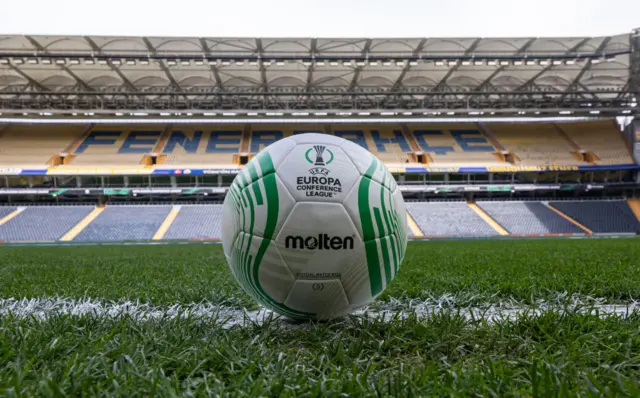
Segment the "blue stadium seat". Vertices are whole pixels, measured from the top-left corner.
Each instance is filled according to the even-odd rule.
[[[494,236],[499,234],[494,229],[471,209],[466,202],[407,202],[406,206],[408,210],[425,236]]]
[[[569,233],[582,234],[586,232],[551,210],[541,202],[486,202],[480,201],[476,204],[511,234],[521,235],[532,234],[562,234]]]
[[[31,242],[38,241],[55,241],[59,239],[84,218],[95,208],[92,206],[28,206],[21,213],[4,224],[0,226],[0,241],[14,242],[27,241]]]
[[[172,206],[156,206],[152,205],[146,206],[121,206],[107,206],[103,212],[81,232],[74,239],[74,241],[117,241],[140,240],[151,240],[171,210]]]
[[[558,201],[549,203],[549,204],[564,213],[595,233],[640,233],[640,224],[630,208],[625,201]]]
[[[163,239],[204,239],[221,238],[222,209],[223,205],[182,205],[178,215],[165,234]]]

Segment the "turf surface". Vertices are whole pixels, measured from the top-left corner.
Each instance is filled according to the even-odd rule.
[[[289,327],[279,322],[229,328],[210,319],[153,319],[143,322],[128,316],[54,314],[46,320],[5,315],[0,317],[0,394],[9,395],[199,395],[291,396],[374,395],[414,396],[418,395],[545,396],[549,395],[640,396],[640,316],[633,314],[626,318],[582,314],[549,310],[540,315],[521,314],[515,319],[492,322],[460,316],[453,311],[425,318],[414,317],[385,321],[351,318],[303,328]],[[627,303],[640,296],[640,246],[637,239],[612,240],[474,241],[411,243],[400,274],[379,300],[378,306],[448,296],[459,306],[515,301],[524,306],[551,301],[562,306],[562,297],[591,297],[613,303]],[[0,248],[0,298],[53,298],[143,301],[160,307],[206,301],[230,306],[256,308],[231,277],[219,246],[176,245],[170,246]]]

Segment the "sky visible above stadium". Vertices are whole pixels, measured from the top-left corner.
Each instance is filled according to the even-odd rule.
[[[178,1],[156,0],[119,0],[101,1],[79,0],[24,0],[3,2],[0,18],[0,34],[63,35],[256,37],[473,37],[572,36],[599,36],[625,33],[640,26],[640,0],[538,0],[534,1],[496,0],[456,0],[452,1],[432,0],[250,0],[240,1],[182,0]]]

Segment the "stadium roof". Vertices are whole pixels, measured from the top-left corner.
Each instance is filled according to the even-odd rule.
[[[0,110],[5,116],[28,113],[69,114],[79,111],[113,115],[125,112],[192,112],[196,114],[213,111],[287,114],[322,110],[335,113],[356,110],[377,114],[410,111],[448,114],[451,110],[478,113],[516,113],[525,110],[544,113],[601,111],[615,114],[635,112],[635,93],[631,77],[633,51],[631,34],[604,37],[554,38],[418,38],[398,39],[332,38],[215,38],[0,36]]]

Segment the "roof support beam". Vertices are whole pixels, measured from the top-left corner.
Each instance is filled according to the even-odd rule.
[[[499,73],[503,72],[509,66],[500,66],[486,79],[478,86],[473,91],[483,91]],[[522,47],[517,50],[515,54],[516,56],[525,54],[528,49],[536,40],[536,38],[532,38],[526,42]]]
[[[407,65],[405,65],[400,75],[396,80],[393,85],[390,91],[394,91],[398,89],[402,83],[406,74],[410,69],[411,68],[410,63],[411,62],[407,62]],[[424,47],[428,40],[429,39],[422,39],[416,48],[413,53],[413,57],[417,56],[422,52]]]
[[[567,95],[566,93],[570,92],[574,90],[577,86],[581,85],[580,81],[586,72],[591,68],[592,64],[592,60],[590,58],[585,64],[581,70],[576,76],[566,89],[564,94],[561,95],[559,100],[562,101]],[[597,48],[596,53],[602,53],[612,38],[607,36]]]
[[[88,85],[65,65],[58,65],[60,69],[66,73],[74,79],[80,88],[89,92],[91,89]],[[31,36],[23,36],[40,52],[46,52],[46,49],[36,40]]]
[[[134,91],[139,91],[128,79],[122,72],[122,71],[113,64],[111,60],[107,60],[107,64],[113,72],[117,74],[124,84],[128,89]],[[93,51],[98,53],[102,51],[93,40],[89,37],[85,37],[85,39],[89,44],[92,47]]]
[[[219,72],[216,66],[209,64],[210,68],[216,82],[217,87],[221,88],[219,89],[224,89],[223,84],[223,83],[220,77]],[[209,48],[204,38],[200,38],[200,43],[207,58],[211,57],[211,53]]]
[[[18,67],[12,64],[9,64],[10,69],[11,69],[17,73],[26,80],[27,80],[30,85],[34,87],[35,87],[41,91],[50,92],[51,90],[44,86],[40,83],[27,74]]]
[[[261,77],[261,82],[262,90],[265,92],[269,91],[268,90],[268,85],[266,73],[266,69],[264,65],[264,62],[260,62],[259,65]],[[263,48],[261,39],[257,38],[256,37],[255,41],[258,54],[259,54],[262,61],[263,55]]]
[[[181,87],[178,84],[170,72],[164,61],[159,61],[159,65],[162,70],[171,84],[172,87],[178,91],[182,91]],[[152,45],[148,38],[144,37],[143,40],[145,44],[150,52],[157,56],[157,53],[155,49]]]
[[[311,89],[313,81],[313,74],[315,65],[312,61],[311,63],[307,70],[306,88],[305,91],[312,91],[309,89]],[[317,39],[313,38],[311,42],[310,50],[309,54],[311,59],[313,59],[314,54],[316,53],[317,43]]]
[[[352,92],[357,84],[360,74],[364,67],[365,66],[358,66],[355,71],[354,75],[350,84],[348,91]],[[362,57],[366,57],[370,50],[371,45],[372,41],[371,39],[367,39],[366,42],[361,54]]]
[[[541,69],[541,70],[528,80],[517,88],[516,87],[516,91],[524,90],[527,87],[535,83],[536,80],[543,75],[554,68],[556,65],[551,64]],[[573,47],[566,51],[564,55],[569,55],[575,52],[587,42],[591,39],[589,38],[585,38],[582,40]]]
[[[454,67],[450,68],[446,75],[440,80],[434,88],[434,91],[442,90],[450,76],[458,70],[462,63],[458,62]],[[467,57],[472,54],[480,43],[482,38],[476,39],[464,53],[464,57]]]

